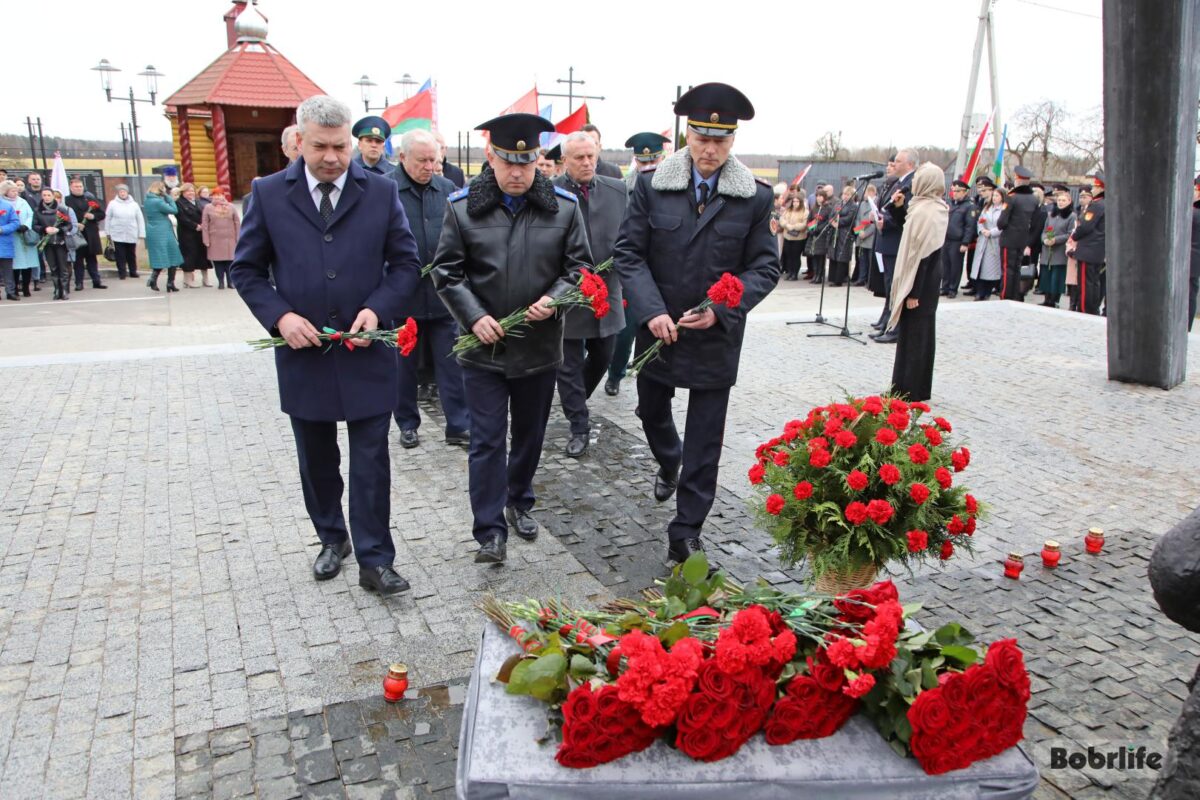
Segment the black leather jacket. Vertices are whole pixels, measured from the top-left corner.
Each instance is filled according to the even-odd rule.
[[[558,298],[578,284],[582,269],[592,264],[585,226],[574,196],[538,174],[515,215],[503,201],[504,197],[490,168],[486,168],[468,187],[451,195],[434,261],[433,277],[440,297],[460,325],[467,331],[485,315],[502,318],[537,301],[542,295]],[[459,363],[519,378],[556,368],[562,360],[563,313],[553,317],[524,327],[518,336],[507,336],[494,346],[480,346],[459,356]]]

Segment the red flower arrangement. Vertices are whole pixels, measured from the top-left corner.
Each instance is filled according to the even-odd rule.
[[[408,317],[404,325],[396,331],[396,335],[395,346],[400,352],[402,356],[409,356],[417,344],[417,335],[418,329],[416,321],[412,317]]]
[[[399,350],[402,356],[409,356],[413,351],[417,343],[417,322],[410,316],[402,327],[394,329],[380,329],[368,331],[364,330],[352,333],[324,327],[316,334],[320,340],[328,344],[323,352],[328,352],[335,346],[340,344],[349,351],[354,351],[357,347],[352,340],[365,340],[379,343]],[[253,340],[246,342],[255,350],[271,349],[287,345],[287,341],[280,336],[265,339]]]
[[[726,272],[721,275],[720,279],[707,290],[705,299],[693,309],[691,313],[701,313],[717,305],[734,308],[740,305],[744,292],[744,284],[740,279],[730,273]],[[629,370],[629,375],[636,375],[648,364],[657,358],[664,345],[662,340],[656,340],[635,359]]]
[[[953,425],[942,416],[932,416],[928,404],[883,395],[856,397],[811,409],[805,418],[788,421],[782,434],[758,446],[748,477],[765,499],[759,510],[760,518],[780,546],[781,559],[791,566],[808,557],[814,581],[827,573],[851,573],[867,565],[880,569],[893,560],[911,567],[914,560],[943,561],[961,547],[971,552],[970,538],[984,509],[953,476],[970,465],[970,451],[965,447],[956,450],[948,441]]]
[[[710,762],[729,757],[761,730],[770,746],[833,735],[860,708],[901,755],[913,755],[930,774],[961,768],[1018,743],[1030,690],[1021,652],[1012,639],[993,643],[983,660],[969,645],[973,639],[954,622],[931,632],[906,627],[896,587],[889,581],[834,597],[787,594],[760,582],[748,588],[726,583],[721,573],[710,576],[703,555],[698,553],[661,583],[663,593],[647,593],[639,600],[618,600],[599,610],[570,609],[555,601],[504,603],[488,598],[480,607],[520,644],[521,652],[510,657],[497,677],[508,693],[529,695],[550,705],[551,719],[561,721],[561,740],[555,758],[565,768],[589,768],[644,749],[663,737],[692,759]]]

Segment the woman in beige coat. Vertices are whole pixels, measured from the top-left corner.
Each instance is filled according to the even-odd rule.
[[[208,257],[216,271],[219,289],[225,289],[229,270],[233,257],[240,231],[240,216],[238,211],[227,199],[227,190],[223,186],[211,194],[212,202],[204,208],[202,215],[201,230]]]

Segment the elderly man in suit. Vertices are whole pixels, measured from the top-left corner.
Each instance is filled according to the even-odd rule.
[[[754,108],[742,92],[722,83],[696,85],[676,102],[675,113],[687,117],[687,146],[638,179],[614,251],[614,262],[629,302],[628,312],[637,319],[639,352],[657,339],[665,343],[660,356],[637,375],[639,411],[648,444],[659,466],[654,489],[655,499],[663,503],[678,490],[676,517],[668,524],[668,561],[682,562],[701,549],[700,531],[714,500],[730,389],[736,381],[747,313],[777,285],[780,271],[777,243],[770,226],[773,197],[770,185],[756,181],[750,169],[730,155],[739,121],[754,118]],[[727,272],[741,279],[745,290],[738,307],[717,306],[696,312],[708,289]],[[690,389],[685,434],[681,442],[670,407],[677,388]]]
[[[577,458],[583,455],[589,444],[590,417],[587,402],[607,371],[613,356],[616,336],[625,326],[620,282],[613,268],[602,274],[609,291],[610,312],[601,319],[596,319],[589,309],[577,308],[567,311],[564,330],[563,361],[558,370],[557,387],[564,414],[570,422],[570,436],[566,449],[566,456]],[[610,257],[625,213],[627,196],[626,186],[622,180],[601,176],[595,171],[600,152],[591,136],[583,131],[570,134],[562,144],[565,172],[552,182],[575,195],[584,221],[593,260],[598,265]]]
[[[336,577],[352,546],[359,565],[359,585],[386,595],[408,590],[409,584],[393,570],[395,551],[390,532],[390,466],[387,435],[397,393],[397,368],[393,351],[361,339],[349,339],[355,347],[326,347],[317,332],[324,327],[355,334],[396,318],[403,302],[415,289],[419,273],[418,251],[394,183],[351,162],[350,110],[339,101],[321,94],[304,100],[297,112],[301,157],[284,171],[254,181],[251,201],[231,267],[231,282],[264,328],[288,342],[275,353],[282,410],[291,417],[305,505],[322,545],[313,567],[317,581]],[[350,454],[350,531],[341,508],[343,490],[336,422],[347,423]],[[272,267],[275,286],[267,279]]]

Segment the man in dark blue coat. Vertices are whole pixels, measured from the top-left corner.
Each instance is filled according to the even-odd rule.
[[[421,265],[431,264],[441,235],[448,198],[457,189],[450,181],[434,173],[441,149],[432,133],[422,130],[411,130],[401,138],[399,166],[389,176],[397,185],[400,199],[417,243]],[[430,346],[430,357],[440,400],[446,418],[445,441],[449,444],[463,446],[469,443],[470,419],[465,400],[462,368],[450,354],[459,328],[438,296],[430,276],[421,279],[416,291],[401,308],[397,325],[409,316],[416,320],[419,334]],[[402,448],[413,448],[419,444],[420,414],[417,401],[418,379],[417,360],[413,357],[399,356],[399,394],[394,416],[400,430]]]
[[[888,344],[898,342],[898,332],[885,330],[891,314],[890,298],[894,270],[907,212],[907,204],[912,195],[911,185],[913,173],[919,164],[918,153],[912,149],[901,149],[891,161],[896,179],[894,183],[884,189],[880,196],[880,210],[881,226],[875,240],[875,254],[882,259],[885,303],[879,322],[873,325],[880,332],[869,336],[879,343]]]
[[[1077,262],[1080,309],[1086,314],[1099,315],[1103,303],[1106,286],[1105,203],[1104,199],[1105,185],[1103,172],[1097,171],[1092,175],[1093,185],[1092,199],[1068,241],[1067,252],[1073,255]]]
[[[637,375],[639,411],[647,441],[659,465],[654,492],[659,503],[669,499],[678,489],[677,512],[668,527],[668,560],[682,562],[701,548],[700,531],[714,500],[730,389],[736,380],[747,313],[776,286],[780,271],[776,238],[769,227],[774,196],[769,185],[757,182],[749,168],[730,156],[738,121],[753,118],[754,108],[740,91],[723,83],[697,85],[676,102],[675,113],[687,116],[687,147],[662,162],[654,172],[639,174],[614,251],[614,262],[629,304],[627,311],[638,323],[637,348],[640,353],[656,339],[665,343],[660,356]],[[745,287],[737,307],[717,306],[698,313],[694,310],[725,271],[737,276]],[[685,434],[681,443],[670,405],[677,388],[690,389]]]
[[[968,199],[969,184],[959,178],[952,182],[950,193],[949,214],[945,244],[942,249],[942,282],[940,295],[950,298],[956,297],[961,282],[964,262],[964,258],[977,238],[977,226],[978,210],[974,202]]]
[[[257,180],[231,268],[231,281],[258,321],[274,336],[283,337],[289,346],[275,349],[281,408],[292,418],[305,505],[323,546],[313,566],[318,581],[335,577],[352,546],[359,564],[359,585],[388,595],[408,589],[408,583],[392,569],[395,551],[390,534],[390,468],[387,435],[398,389],[395,355],[385,346],[351,338],[354,348],[328,345],[317,336],[321,327],[355,334],[396,318],[406,297],[415,289],[419,270],[417,247],[393,182],[351,163],[350,110],[341,102],[320,94],[303,101],[297,112],[302,157],[283,171]],[[347,422],[350,453],[350,524],[348,532],[341,504],[343,491],[336,422]],[[275,286],[268,281],[268,270],[273,268]]]

